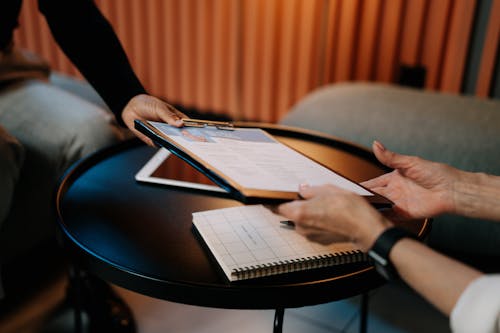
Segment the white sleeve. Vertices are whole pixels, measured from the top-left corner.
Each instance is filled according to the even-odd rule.
[[[479,333],[500,333],[500,274],[489,274],[476,279],[469,284],[461,295],[451,313],[450,318],[450,322],[451,328],[454,333],[466,333],[470,332]]]

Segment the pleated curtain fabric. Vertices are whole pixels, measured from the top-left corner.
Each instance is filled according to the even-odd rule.
[[[360,80],[392,83],[397,80],[400,64],[426,67],[425,89],[460,94],[477,0],[191,0],[96,0],[97,4],[115,28],[139,77],[151,93],[186,106],[228,115],[232,118],[268,122],[278,122],[292,105],[313,89],[334,82]],[[54,69],[72,75],[79,75],[55,44],[43,18],[38,12],[36,2],[24,1],[20,28],[16,34],[18,44],[40,53],[49,60]],[[477,85],[478,95],[487,96],[498,50],[499,10],[492,10],[483,57]],[[492,9],[500,7],[500,0],[493,0]]]

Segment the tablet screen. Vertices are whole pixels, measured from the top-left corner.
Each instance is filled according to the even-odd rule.
[[[197,189],[202,190],[220,192],[227,192],[215,184],[208,178],[185,162],[164,148],[160,148],[146,164],[141,169],[135,176],[135,180],[142,182]]]

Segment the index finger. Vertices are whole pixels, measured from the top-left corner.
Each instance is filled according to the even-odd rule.
[[[179,127],[183,125],[183,118],[188,118],[186,115],[178,110],[173,106],[168,103],[164,102],[163,101],[164,105],[163,111],[167,111],[166,112],[162,112],[158,115],[161,120],[169,124],[174,126]]]
[[[284,203],[276,207],[276,210],[278,214],[283,216],[295,222],[298,218],[299,212],[303,203],[303,202],[296,200],[297,201],[293,201],[285,203]]]
[[[300,196],[304,199],[310,199],[323,193],[338,193],[347,192],[347,190],[343,189],[340,187],[333,184],[324,184],[326,185],[317,186],[301,185],[299,188],[299,192]]]
[[[386,186],[389,182],[389,178],[391,174],[392,173],[387,173],[372,179],[360,183],[361,185],[370,189],[377,187],[382,187]]]

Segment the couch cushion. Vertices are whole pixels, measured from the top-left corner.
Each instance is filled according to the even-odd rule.
[[[6,263],[16,260],[19,256],[49,239],[53,240],[55,236],[56,224],[53,196],[58,179],[70,165],[88,154],[118,141],[122,136],[122,131],[115,123],[113,115],[95,104],[56,86],[42,81],[31,80],[8,86],[1,90],[0,121],[19,142],[23,145],[26,157],[19,174],[19,179],[14,189],[10,189],[12,200],[8,214],[3,222],[0,234],[0,263]],[[78,81],[73,88],[78,88]]]

